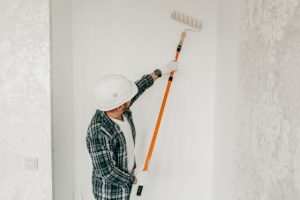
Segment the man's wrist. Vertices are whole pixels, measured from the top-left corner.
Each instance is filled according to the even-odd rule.
[[[160,69],[156,69],[155,71],[154,69],[154,74],[158,76],[159,77],[163,76],[162,75],[162,71]]]
[[[150,74],[150,75],[154,81],[159,78],[154,72]]]

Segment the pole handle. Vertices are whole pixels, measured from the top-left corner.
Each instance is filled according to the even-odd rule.
[[[137,196],[141,196],[143,188],[143,186],[139,186],[138,185]]]
[[[156,124],[154,132],[148,152],[146,160],[144,166],[144,171],[146,171],[148,170],[150,159],[151,161],[152,154],[156,140],[161,121],[164,111],[165,106],[167,101],[168,96],[171,85],[173,79],[174,71],[170,73],[169,79],[166,90],[164,96],[163,100],[159,114]],[[175,57],[176,62],[177,61],[185,38],[187,34],[186,31],[183,31],[180,36],[180,40],[178,45]],[[143,186],[138,186],[137,195],[137,196],[141,196],[143,188]]]

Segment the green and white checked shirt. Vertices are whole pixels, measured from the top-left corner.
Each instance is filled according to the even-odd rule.
[[[88,128],[86,140],[88,150],[92,160],[93,167],[92,180],[94,197],[98,200],[129,200],[132,186],[135,177],[133,176],[136,165],[134,164],[133,170],[129,171],[127,165],[127,160],[126,143],[125,138],[119,126],[108,117],[103,111],[97,110],[92,119]],[[152,86],[154,81],[150,75],[146,75],[134,83],[138,86],[138,93],[131,99],[131,106],[141,95],[145,90]],[[132,130],[133,139],[135,142],[135,136],[136,134],[131,111],[129,109],[124,112],[125,117],[127,118]]]

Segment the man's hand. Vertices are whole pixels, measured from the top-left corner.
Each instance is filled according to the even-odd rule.
[[[137,179],[134,175],[134,182],[133,183],[134,185],[137,184]]]
[[[163,66],[163,67],[160,68],[155,70],[151,75],[154,81],[163,75],[169,74],[169,73],[177,70],[178,68],[179,62],[178,62],[174,60],[171,61]]]
[[[136,177],[135,181],[136,180],[138,185],[143,186],[148,185],[149,183],[149,179],[148,181],[149,177],[149,173],[150,172],[141,170],[137,172],[135,176]]]
[[[173,71],[176,71],[178,68],[178,62],[174,60],[171,61],[160,68],[158,69],[161,71],[162,75],[168,74]]]

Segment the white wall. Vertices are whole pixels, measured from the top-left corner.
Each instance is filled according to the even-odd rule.
[[[235,141],[237,122],[237,104],[237,74],[239,66],[240,34],[240,12],[241,4],[239,0],[220,0],[218,3],[218,19],[217,42],[217,63],[215,73],[215,123],[214,148],[213,193],[213,200],[232,200],[234,192],[234,161]]]
[[[181,69],[176,73],[158,138],[150,168],[152,172],[151,179],[152,184],[144,189],[143,199],[211,199],[212,187],[213,137],[214,70],[216,57],[216,48],[217,6],[216,1],[138,1],[91,1],[74,0],[73,9],[74,63],[74,130],[75,144],[74,148],[75,158],[75,199],[92,199],[91,182],[91,162],[85,146],[85,138],[87,127],[95,110],[91,96],[93,84],[101,76],[113,73],[120,73],[133,80],[140,78],[144,73],[149,73],[174,57],[180,33],[185,27],[169,18],[172,10],[176,9],[200,19],[204,22],[202,31],[198,33],[191,33],[186,40],[181,55]],[[166,78],[161,78],[133,107],[134,118],[137,130],[137,142],[136,149],[137,163],[141,167],[145,158],[166,84]],[[135,195],[131,199],[136,199]]]
[[[53,168],[54,174],[53,178],[54,186],[54,200],[70,200],[74,199],[74,173],[73,132],[73,72],[72,25],[72,0],[51,0],[51,36],[52,66],[51,64],[52,72],[52,123],[53,127],[52,131],[53,143]]]
[[[49,15],[49,4],[48,0],[0,0],[0,108],[0,200],[48,200],[52,199],[52,190],[51,149],[51,127],[50,104],[50,80]]]

